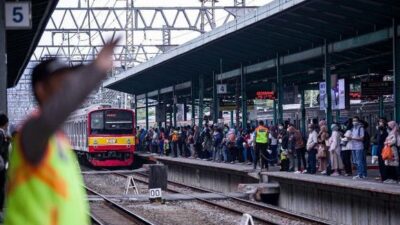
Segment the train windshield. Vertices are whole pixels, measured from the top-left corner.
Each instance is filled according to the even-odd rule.
[[[110,110],[104,111],[99,111],[91,113],[91,134],[133,134],[133,118],[132,113],[128,111]]]

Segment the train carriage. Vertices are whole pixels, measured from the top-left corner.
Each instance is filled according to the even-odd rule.
[[[131,166],[134,160],[135,142],[135,129],[134,118],[135,114],[132,110],[126,109],[118,109],[103,105],[80,110],[74,113],[65,124],[64,128],[71,141],[71,143],[79,158],[86,159],[92,165],[98,167],[104,167]]]

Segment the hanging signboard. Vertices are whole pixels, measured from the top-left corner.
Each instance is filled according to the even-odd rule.
[[[256,99],[264,99],[275,100],[275,92],[271,91],[257,91],[256,94]]]
[[[336,82],[332,82],[331,95],[331,105],[332,105],[331,109],[334,110],[338,110],[345,109],[347,104],[346,100],[346,90],[345,79],[338,79],[340,80],[336,80]],[[326,83],[322,81],[319,85],[319,89],[320,93],[319,96],[320,110],[325,110],[327,107],[327,96]]]
[[[217,84],[217,94],[227,94],[227,84]]]
[[[24,2],[20,1],[22,2],[6,2],[5,5],[5,21],[6,29],[12,29],[16,30],[21,29],[31,29],[32,25],[31,12],[31,2]]]
[[[369,81],[367,82],[362,82],[361,85],[361,93],[362,97],[380,96],[383,95],[392,95],[393,93],[393,82],[391,81]]]

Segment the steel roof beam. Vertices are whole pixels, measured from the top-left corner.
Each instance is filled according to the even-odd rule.
[[[362,35],[344,40],[336,42],[329,44],[328,49],[331,54],[337,53],[353,49],[388,40],[393,37],[393,33],[391,28],[387,28],[378,31]],[[298,62],[314,58],[321,57],[324,55],[324,46],[320,46],[315,48],[300,52],[284,56],[281,56],[280,60],[282,65]],[[258,72],[269,69],[274,68],[276,64],[276,59],[271,59],[266,61],[248,66],[246,68],[248,74]],[[240,69],[236,69],[220,74],[218,74],[217,79],[222,80],[240,76]]]

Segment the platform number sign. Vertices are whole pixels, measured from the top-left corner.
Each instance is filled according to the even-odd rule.
[[[160,188],[156,188],[154,189],[149,189],[149,199],[153,199],[162,198],[162,189]]]
[[[31,2],[6,2],[5,7],[5,15],[6,29],[30,29],[32,25],[31,20]]]
[[[225,84],[218,84],[217,87],[217,94],[226,94],[227,92],[227,85]]]

